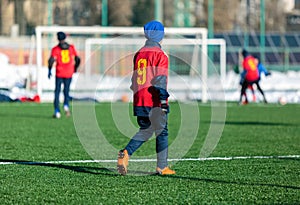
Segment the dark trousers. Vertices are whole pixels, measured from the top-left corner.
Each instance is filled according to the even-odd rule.
[[[259,90],[263,97],[265,103],[267,103],[267,101],[265,97],[264,93],[259,84],[259,80],[251,82],[249,82],[245,80],[244,80],[242,84],[241,92],[240,97],[240,104],[242,101],[242,97],[245,96],[245,101],[248,102],[247,96],[246,94],[246,90],[250,84],[251,85],[256,84],[258,90]]]
[[[69,101],[70,99],[69,94],[70,86],[72,79],[73,78],[62,78],[56,77],[55,82],[55,89],[54,106],[55,112],[60,112],[59,103],[59,97],[61,89],[61,85],[63,84],[64,88],[63,87],[64,101],[64,105],[69,106]]]
[[[162,112],[161,108],[154,108],[151,112],[149,117],[137,116],[137,122],[140,128],[139,130],[133,137],[125,148],[128,152],[129,155],[131,155],[145,142],[155,134],[156,138],[156,144],[157,162],[157,166],[162,169],[168,166],[167,157],[168,159],[168,129],[167,120],[168,116],[166,113]]]

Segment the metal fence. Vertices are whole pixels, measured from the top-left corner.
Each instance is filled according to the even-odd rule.
[[[265,35],[265,47],[262,49],[260,45],[260,35],[255,33],[251,33],[247,38],[248,44],[245,48],[245,44],[246,37],[244,34],[228,33],[215,34],[215,38],[223,38],[226,40],[227,52],[227,69],[234,67],[239,65],[239,54],[242,49],[246,48],[250,53],[258,56],[262,59],[264,64],[271,70],[283,71],[293,70],[300,71],[300,33],[287,33],[283,34],[277,33],[269,33]]]
[[[274,70],[284,72],[290,70],[300,71],[300,33],[288,33],[284,34],[276,33],[269,33],[265,35],[265,46],[263,50],[260,48],[260,34],[252,34],[248,36],[248,45],[246,49],[252,54],[258,55],[262,59],[265,66],[270,70]],[[35,42],[28,35],[23,37],[16,38],[2,37],[0,39],[0,52],[8,55],[11,63],[19,65],[28,63],[30,55],[35,55]],[[240,58],[239,54],[244,47],[244,41],[245,37],[243,34],[229,33],[220,33],[213,36],[216,38],[223,38],[226,42],[226,57],[227,63],[226,67],[227,71],[233,69],[238,66],[240,66]],[[213,60],[217,66],[220,61],[220,55],[219,51],[214,50],[213,55]],[[79,47],[81,53],[84,53],[84,49]],[[44,47],[45,51],[49,49]],[[35,57],[33,57],[33,65],[34,61]],[[34,53],[30,54],[31,50]]]

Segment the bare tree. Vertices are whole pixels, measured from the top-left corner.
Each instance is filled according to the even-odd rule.
[[[114,26],[128,26],[132,25],[132,23],[131,19],[133,14],[132,15],[132,10],[131,1],[129,0],[121,0],[123,1],[117,0],[108,0],[108,13],[109,19],[108,17],[109,25]]]
[[[174,7],[174,0],[164,0],[163,7],[164,7],[163,10],[163,22],[165,26],[174,26],[174,14],[175,16]]]
[[[233,29],[237,22],[236,18],[241,18],[240,13],[243,13],[238,10],[240,4],[240,0],[217,0],[219,1],[214,1],[214,8],[213,12],[214,20],[214,31],[218,32],[231,30]],[[204,16],[203,14],[201,15],[197,14],[196,16],[197,20],[196,21],[199,27],[200,26],[207,26],[208,18],[208,0],[201,1],[197,0],[196,3],[203,2],[203,6],[200,7],[202,8],[200,11],[204,12]],[[201,18],[203,19],[198,19]]]
[[[214,0],[214,32],[241,31],[250,30],[257,32],[260,27],[260,4],[261,0]],[[47,24],[47,0],[0,0],[0,34],[9,34],[12,24],[19,24],[19,30],[21,35],[28,33],[25,29],[32,28],[38,25],[43,25]],[[53,0],[53,16],[54,24],[67,25],[80,25],[84,26],[101,25],[102,9],[102,0]],[[155,0],[108,0],[108,25],[113,26],[141,26],[147,22],[154,19]],[[283,8],[286,1],[280,0],[276,1],[272,0],[265,0],[265,19],[266,31],[285,31],[285,11]],[[190,13],[191,26],[202,27],[207,27],[208,19],[208,0],[189,0],[190,8],[188,8]],[[163,23],[167,26],[174,26],[178,15],[176,2],[185,8],[185,4],[188,0],[163,0]],[[251,10],[251,15],[247,20],[247,14]],[[185,14],[186,10],[182,10],[180,14]],[[251,4],[251,8],[248,7],[249,1]]]
[[[90,25],[101,25],[101,4],[99,0],[89,0],[90,15],[89,19],[90,23]]]
[[[19,34],[24,35],[26,32],[26,22],[24,10],[24,0],[14,0],[14,18],[15,24],[18,24],[19,26]]]
[[[154,0],[136,0],[134,4],[133,5],[132,4],[134,13],[132,19],[133,25],[137,26],[141,26],[148,22],[149,21],[154,19]]]
[[[266,10],[265,17],[266,15],[266,30],[273,31],[285,31],[285,20],[284,15],[285,17],[283,6],[281,1],[274,3],[274,1],[270,0],[266,0],[266,2],[265,4],[267,9]]]

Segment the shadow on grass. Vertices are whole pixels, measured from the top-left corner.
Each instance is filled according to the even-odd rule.
[[[130,176],[134,176],[138,175],[143,176],[158,176],[162,178],[168,178],[184,180],[199,181],[199,182],[214,183],[229,184],[233,185],[252,186],[273,187],[289,189],[300,190],[300,187],[298,186],[287,185],[273,184],[254,182],[231,181],[217,179],[213,179],[203,178],[175,175],[166,175],[164,176],[158,175],[154,172],[148,172],[136,171],[130,170],[128,175]],[[112,169],[97,167],[81,166],[67,165],[51,163],[39,162],[28,161],[16,160],[12,160],[0,159],[0,162],[4,162],[21,165],[38,166],[51,167],[69,170],[71,171],[89,174],[97,175],[110,176],[112,177],[121,176],[120,174],[116,172],[116,169]]]
[[[14,160],[0,159],[0,162],[6,162],[12,164],[22,165],[35,166],[40,166],[57,168],[64,169],[76,172],[98,175],[113,176],[120,176],[116,169],[110,168],[97,167],[83,166],[68,165],[52,163],[38,162],[22,160]],[[155,172],[151,172],[139,171],[130,170],[128,174],[130,176],[138,175],[142,176],[149,175],[156,175],[156,173]]]
[[[113,169],[109,169],[100,167],[79,166],[69,165],[60,164],[52,163],[39,162],[20,160],[12,160],[0,159],[0,162],[4,162],[21,165],[36,166],[41,166],[57,168],[69,170],[76,172],[86,173],[89,174],[93,174],[97,175],[98,174],[110,176],[117,176],[118,174]]]
[[[269,126],[298,126],[297,124],[289,123],[272,122],[267,122],[251,121],[225,121],[225,125],[252,125]],[[204,121],[204,123],[213,124],[224,124],[224,122],[222,121],[212,121],[214,122],[208,121]]]
[[[228,184],[235,185],[250,186],[254,186],[271,187],[275,187],[280,188],[291,189],[300,190],[300,187],[298,186],[287,185],[273,184],[264,183],[254,182],[250,182],[234,181],[230,181],[215,179],[199,178],[195,177],[191,177],[174,175],[170,175],[168,176],[161,176],[159,177],[164,177],[176,179],[180,179],[203,182],[215,183]]]
[[[8,113],[10,114],[4,113],[6,114],[1,113],[0,116],[5,117],[10,117],[20,119],[20,118],[23,119],[23,118],[28,119],[28,118],[33,119],[53,119],[52,114],[51,116],[51,112],[49,115],[42,114],[38,114],[32,113],[33,114],[27,113]]]

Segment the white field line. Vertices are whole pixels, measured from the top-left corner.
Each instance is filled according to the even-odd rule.
[[[172,159],[168,159],[168,161],[213,161],[220,160],[218,161],[235,160],[258,159],[296,159],[300,158],[300,155],[287,155],[285,156],[243,156],[223,157],[218,157],[198,158],[192,158]],[[38,164],[68,164],[87,163],[115,163],[118,161],[116,160],[80,160],[60,161],[46,161],[42,162],[28,161],[15,161],[13,160],[11,161],[8,160],[3,162],[0,161],[0,165],[6,165],[19,164],[28,165],[33,164],[31,165]],[[130,159],[130,162],[154,162],[157,160],[155,159]]]

